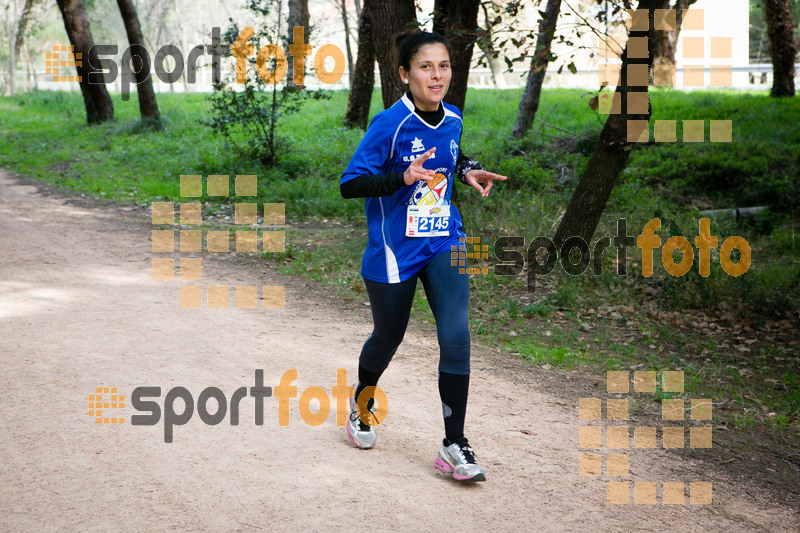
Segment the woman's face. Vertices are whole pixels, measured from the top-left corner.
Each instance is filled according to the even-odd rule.
[[[421,47],[410,61],[410,70],[406,71],[403,66],[399,68],[401,79],[408,80],[408,86],[414,98],[415,106],[424,111],[433,111],[437,110],[449,87],[451,79],[450,58],[446,47],[439,43],[432,43]]]

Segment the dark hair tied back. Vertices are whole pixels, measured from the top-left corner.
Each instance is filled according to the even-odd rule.
[[[449,55],[453,55],[449,42],[444,38],[436,34],[419,30],[415,30],[402,33],[396,37],[395,42],[398,52],[398,62],[406,71],[410,70],[411,60],[423,46],[431,44],[441,44],[445,46]]]

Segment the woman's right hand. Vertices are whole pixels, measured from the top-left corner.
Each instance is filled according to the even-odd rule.
[[[423,164],[435,151],[437,147],[433,147],[418,157],[412,162],[404,173],[404,180],[406,185],[410,185],[419,180],[430,181],[435,175],[434,171],[423,168]]]

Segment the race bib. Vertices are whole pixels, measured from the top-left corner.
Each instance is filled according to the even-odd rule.
[[[433,206],[429,205],[409,205],[407,209],[406,226],[405,236],[410,237],[431,237],[448,236],[450,233],[450,205],[444,205]]]

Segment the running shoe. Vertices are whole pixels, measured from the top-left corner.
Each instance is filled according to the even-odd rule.
[[[439,470],[446,473],[452,473],[455,480],[462,481],[486,481],[484,470],[476,463],[475,455],[466,438],[462,437],[458,441],[451,443],[446,439],[444,439],[434,462],[435,467]]]
[[[347,434],[352,444],[358,448],[363,449],[369,449],[373,448],[376,442],[376,432],[374,428],[362,422],[359,416],[357,404],[354,395],[349,398],[349,418],[347,426]],[[357,388],[357,384],[353,386],[354,394]],[[374,407],[369,412],[374,413]]]

